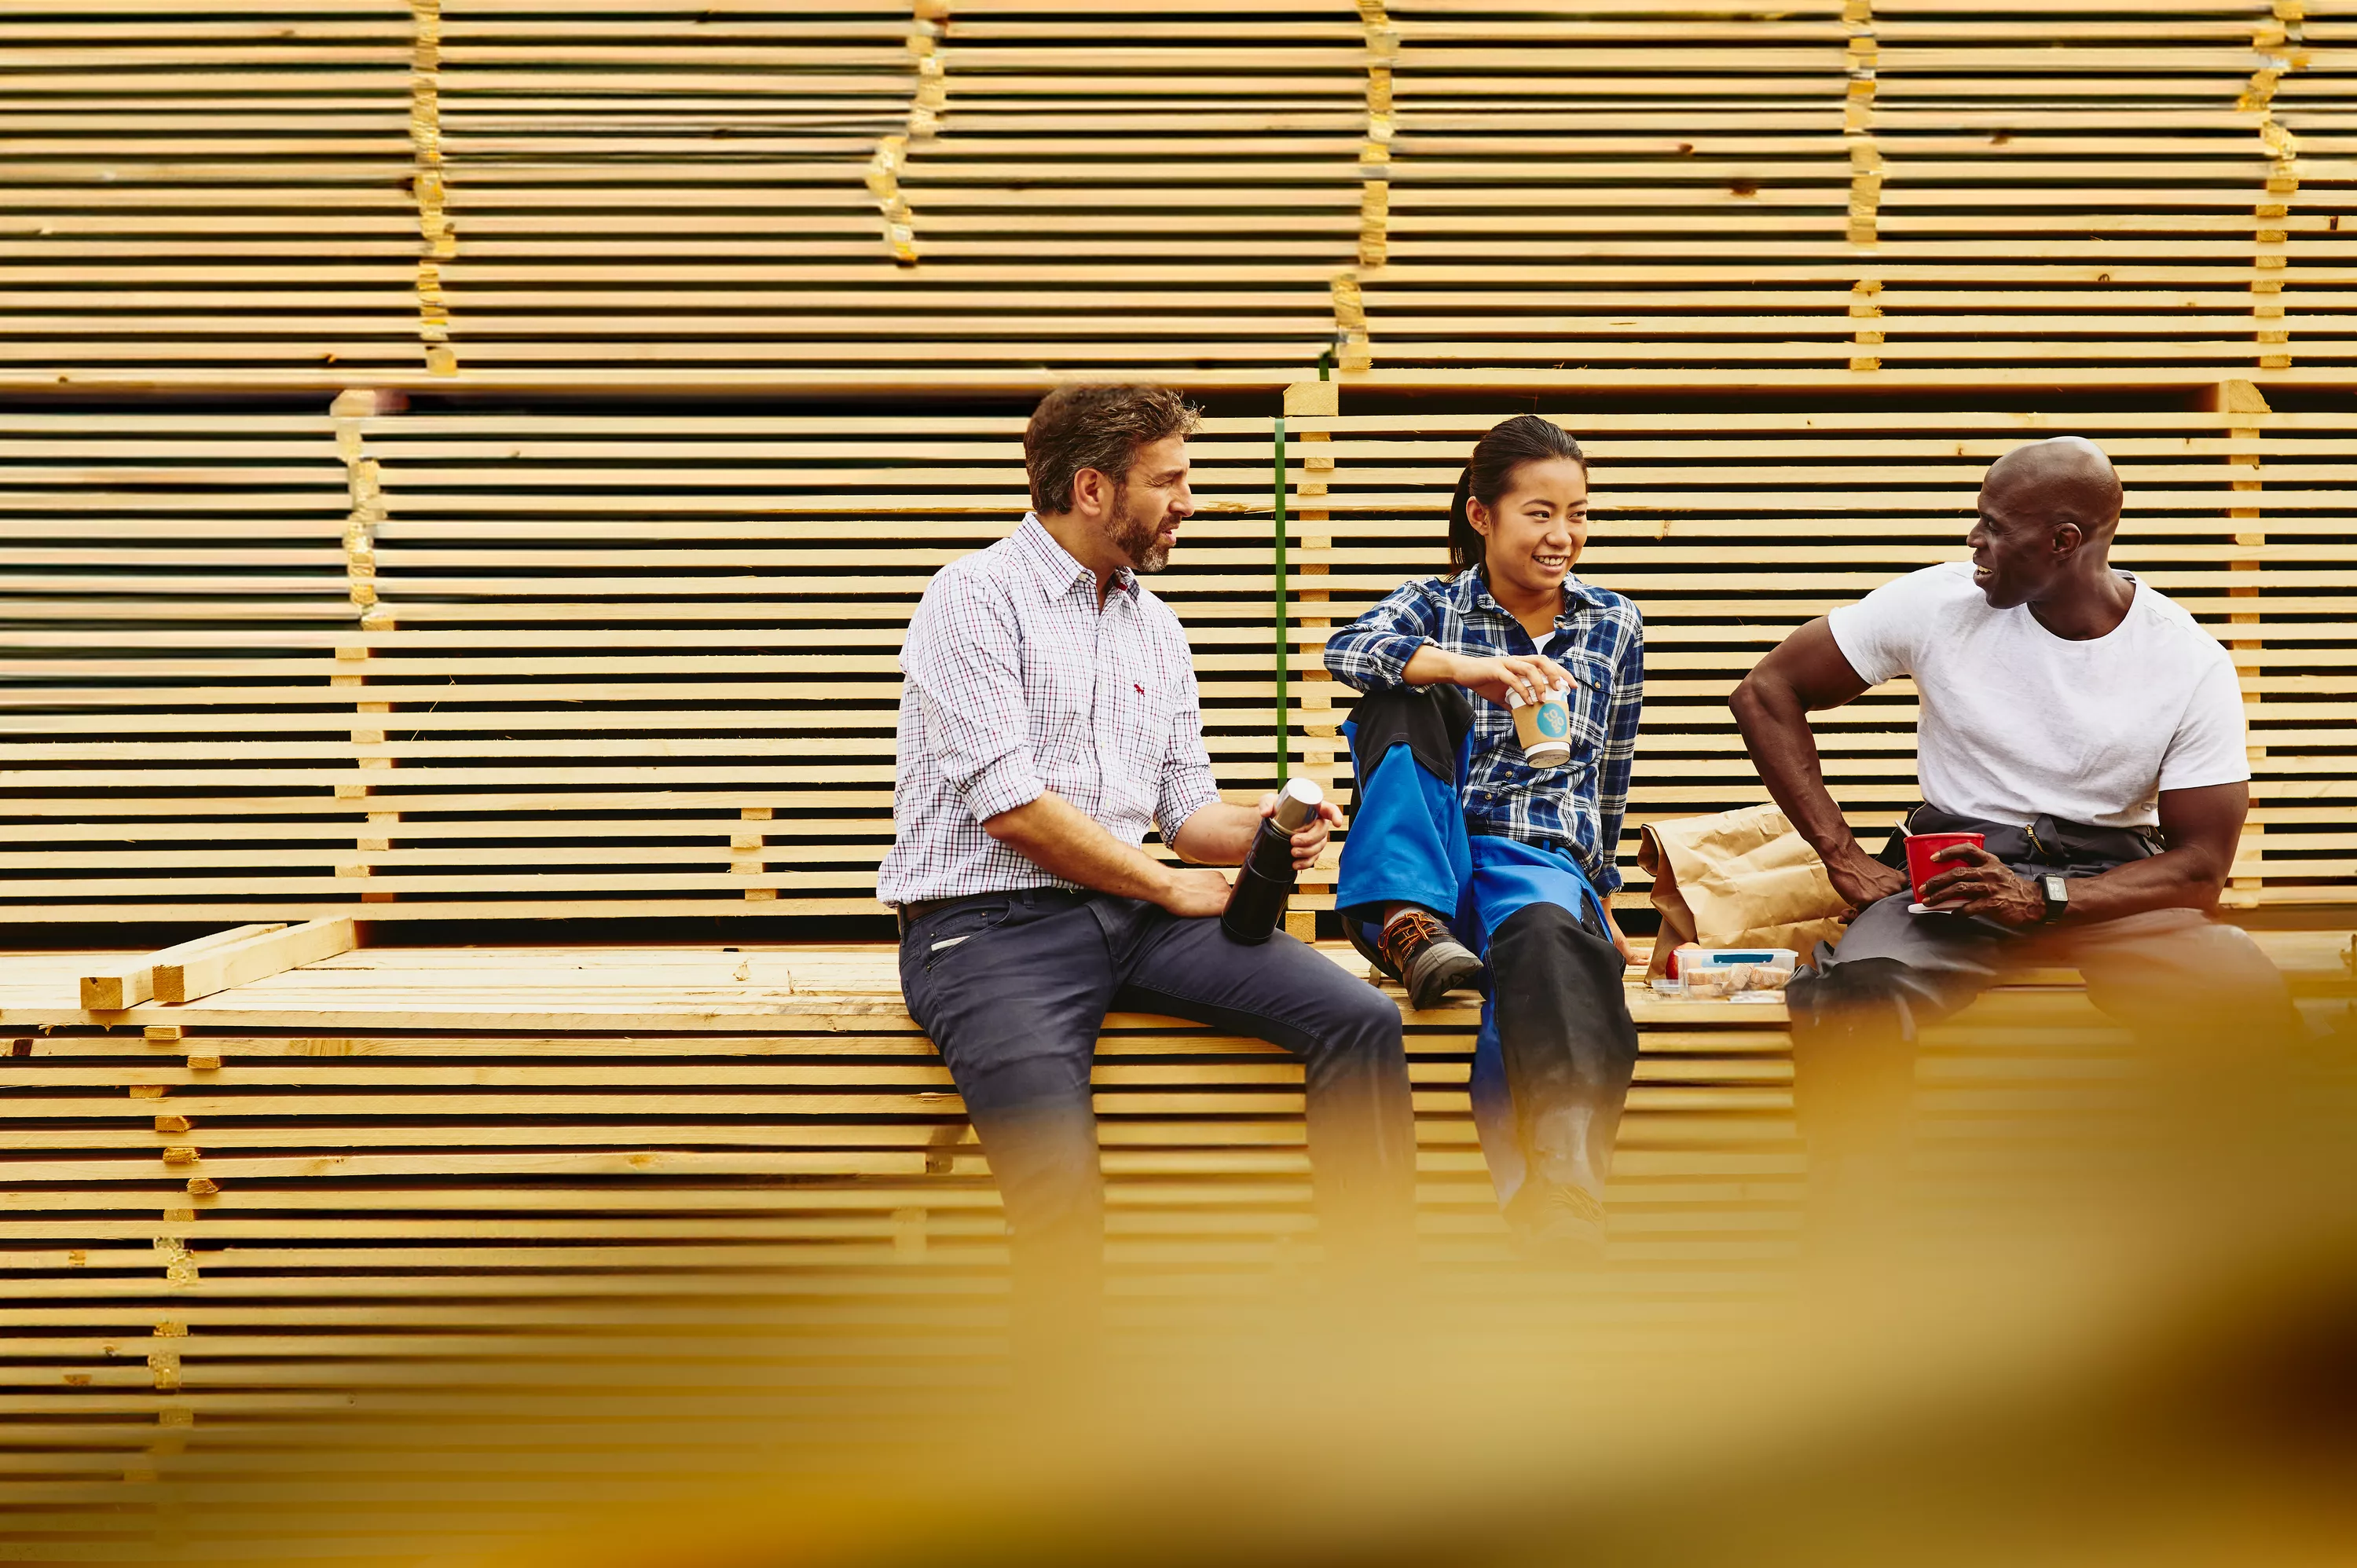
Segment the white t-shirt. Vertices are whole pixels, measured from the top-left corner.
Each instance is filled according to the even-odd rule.
[[[1945,812],[2025,825],[2040,813],[2091,825],[2136,828],[2156,823],[2158,792],[2248,780],[2244,705],[2231,658],[2189,613],[2131,576],[2135,596],[2122,624],[2100,639],[2070,641],[2047,631],[2026,607],[1993,610],[1973,581],[1970,563],[1951,562],[1898,578],[1828,618],[1834,639],[1858,676],[1871,685],[1910,673],[1920,692],[1919,780],[1924,800]]]

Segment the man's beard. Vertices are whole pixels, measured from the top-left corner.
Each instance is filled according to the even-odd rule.
[[[1116,491],[1114,510],[1105,527],[1109,541],[1129,559],[1135,571],[1142,575],[1158,573],[1167,566],[1171,544],[1160,537],[1161,518],[1145,519],[1133,513],[1125,488]]]

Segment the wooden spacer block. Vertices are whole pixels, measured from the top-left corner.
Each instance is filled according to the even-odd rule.
[[[180,963],[156,966],[154,982],[156,999],[167,1004],[185,1003],[346,951],[357,947],[355,922],[349,917],[317,919],[250,938],[204,952]]]
[[[1283,412],[1286,417],[1333,417],[1339,414],[1339,384],[1329,381],[1308,381],[1287,384],[1283,392]]]
[[[2273,412],[2261,390],[2248,380],[2230,379],[2218,383],[2216,409],[2223,413],[2265,414]]]
[[[393,389],[349,389],[337,394],[330,405],[330,416],[338,418],[362,418],[393,414],[406,411],[407,393]]]

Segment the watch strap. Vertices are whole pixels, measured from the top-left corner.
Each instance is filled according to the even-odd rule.
[[[2067,879],[2058,874],[2047,873],[2039,877],[2039,885],[2044,902],[2044,919],[2051,921],[2067,912],[2069,906]]]

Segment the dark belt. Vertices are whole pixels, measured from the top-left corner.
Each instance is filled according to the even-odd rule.
[[[1905,867],[1904,838],[1909,832],[1981,832],[1987,852],[2009,866],[2036,865],[2054,868],[2065,875],[2090,875],[2160,853],[2164,847],[2157,830],[2103,827],[2069,822],[2042,813],[2025,825],[1953,815],[1924,804],[1915,807],[1894,832],[1878,859],[1899,870]]]
[[[904,938],[917,922],[935,912],[955,905],[970,901],[969,897],[962,897],[939,899],[907,901],[896,907],[899,933]],[[996,897],[993,895],[981,895],[974,897]]]

